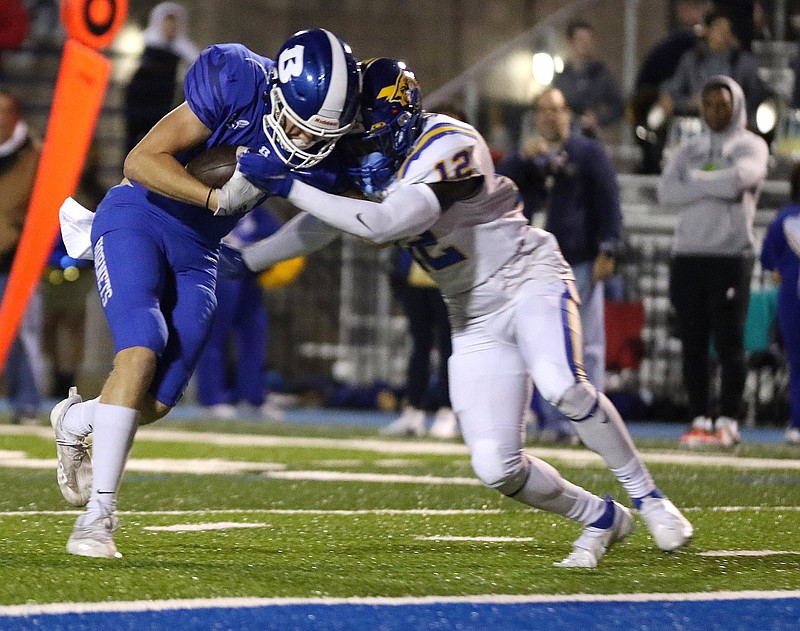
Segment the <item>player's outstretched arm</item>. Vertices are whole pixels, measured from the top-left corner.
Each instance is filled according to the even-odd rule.
[[[401,185],[381,202],[376,202],[329,194],[299,181],[294,181],[286,198],[296,206],[334,227],[377,244],[382,244],[419,234],[435,223],[441,212],[441,207],[434,191],[426,184]]]
[[[124,176],[135,181],[148,189],[174,199],[200,206],[206,206],[210,188],[186,172],[182,164],[175,159],[175,154],[195,147],[206,141],[212,133],[192,111],[185,101],[159,121],[131,151],[125,159],[124,168]],[[212,208],[217,208],[217,199],[211,199],[213,204]]]
[[[310,254],[321,249],[335,240],[342,233],[338,229],[305,212],[300,212],[287,222],[277,231],[268,237],[244,247],[241,252],[242,261],[251,272],[259,272],[265,270],[282,261]]]

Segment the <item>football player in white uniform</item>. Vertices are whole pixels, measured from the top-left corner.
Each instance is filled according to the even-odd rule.
[[[343,231],[379,244],[400,241],[435,280],[446,299],[452,323],[453,352],[449,362],[451,398],[477,475],[483,483],[522,503],[574,519],[586,526],[560,567],[595,567],[606,550],[633,530],[632,512],[609,498],[604,499],[563,479],[553,466],[523,452],[522,431],[533,379],[544,396],[575,422],[580,439],[603,458],[625,488],[661,550],[673,551],[692,536],[692,526],[658,488],[638,455],[622,419],[612,403],[586,380],[580,355],[581,328],[572,273],[551,233],[529,226],[521,211],[516,187],[509,179],[496,175],[486,142],[473,127],[450,117],[422,112],[417,81],[403,63],[385,57],[364,61],[361,112],[365,131],[350,145],[350,172],[368,200],[334,196],[298,181],[272,156],[246,152],[239,159],[239,169],[258,187],[287,199],[303,211],[274,235],[243,250],[242,261],[250,271],[261,270],[282,259],[310,253],[333,241]]]

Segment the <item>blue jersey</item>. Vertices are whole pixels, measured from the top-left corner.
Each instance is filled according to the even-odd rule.
[[[269,92],[269,79],[274,63],[271,59],[258,55],[240,44],[223,44],[207,47],[188,70],[184,83],[185,100],[192,112],[213,132],[203,146],[175,157],[184,165],[202,151],[217,146],[246,146],[257,151],[263,147],[269,147],[263,127],[264,116],[270,111]],[[171,199],[150,191],[145,191],[148,201],[190,227],[201,241],[211,246],[234,228],[241,215],[216,217],[204,208]],[[333,167],[337,161],[329,158],[313,170],[303,174],[302,179],[329,192],[340,192],[343,179]],[[133,188],[143,188],[134,181]]]
[[[239,44],[224,44],[208,47],[190,67],[184,80],[184,92],[186,101],[191,110],[212,133],[204,145],[175,157],[184,165],[205,149],[217,146],[248,146],[256,149],[267,141],[262,128],[262,119],[270,107],[263,96],[267,93],[269,74],[274,62],[251,51]],[[216,217],[204,208],[171,199],[148,190],[138,190],[133,195],[139,198],[143,193],[152,205],[176,218],[191,229],[199,240],[210,246],[216,245],[220,238],[232,230],[240,216]],[[140,184],[132,182],[134,189],[145,189]]]
[[[235,228],[242,215],[215,217],[207,208],[167,198],[131,181],[112,187],[98,207],[92,227],[92,238],[99,295],[113,336],[115,353],[134,346],[152,349],[158,358],[156,372],[149,391],[163,404],[173,406],[182,396],[210,330],[216,307],[215,285],[219,240]],[[187,72],[184,89],[187,105],[212,133],[204,145],[175,157],[184,165],[204,149],[218,146],[245,146],[256,150],[269,145],[263,126],[264,115],[269,112],[269,76],[274,63],[238,44],[224,44],[207,48]],[[307,182],[331,192],[339,192],[343,177],[325,164],[335,165],[338,161],[332,156],[300,176]]]

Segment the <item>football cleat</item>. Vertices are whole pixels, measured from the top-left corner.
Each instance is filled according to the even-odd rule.
[[[663,551],[668,552],[676,550],[687,542],[693,535],[693,526],[674,505],[670,500],[664,497],[648,497],[643,499],[639,512],[658,547]]]
[[[720,416],[716,421],[715,425],[716,431],[716,436],[719,442],[722,447],[733,447],[741,442],[741,435],[738,429],[738,422],[734,419],[724,416]]]
[[[66,549],[69,554],[80,556],[104,558],[121,558],[122,554],[118,552],[113,537],[113,532],[118,528],[118,519],[110,515],[96,515],[88,513],[84,513],[77,518],[75,525],[67,543]]]
[[[379,431],[383,436],[422,436],[425,432],[425,420],[426,416],[424,411],[407,405],[401,416]]]
[[[51,412],[50,418],[55,437],[57,456],[57,481],[62,494],[66,501],[75,506],[85,506],[90,499],[92,480],[92,466],[88,445],[85,440],[66,431],[63,426],[64,417],[71,406],[82,402],[82,397],[78,395],[76,387],[70,387],[67,398],[58,403]]]
[[[615,512],[612,524],[609,528],[605,529],[587,526],[581,535],[573,544],[573,550],[564,560],[554,563],[554,567],[577,568],[596,568],[600,560],[612,545],[625,539],[634,529],[634,519],[629,509],[608,498],[606,502],[613,502]]]
[[[714,430],[713,423],[710,418],[702,416],[698,416],[692,422],[691,428],[680,437],[680,445],[688,447],[717,447],[721,446],[720,440]]]
[[[457,438],[460,434],[456,415],[450,407],[442,407],[436,413],[434,417],[434,421],[429,431],[429,435],[436,438],[449,439]]]

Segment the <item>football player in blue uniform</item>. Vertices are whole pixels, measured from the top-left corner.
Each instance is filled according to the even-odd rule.
[[[271,194],[283,196],[303,211],[272,236],[245,249],[242,256],[248,268],[257,272],[283,258],[310,253],[344,231],[376,243],[400,241],[436,282],[447,302],[452,329],[453,351],[448,363],[450,394],[477,476],[488,486],[524,504],[574,519],[585,527],[560,567],[595,567],[609,547],[634,530],[631,510],[608,498],[602,498],[564,479],[553,466],[523,451],[524,414],[530,397],[531,376],[544,396],[572,421],[586,446],[600,454],[630,496],[660,549],[670,552],[685,544],[693,534],[692,525],[655,485],[614,405],[588,381],[581,361],[581,327],[572,270],[565,261],[552,234],[530,226],[521,211],[517,189],[510,179],[496,175],[487,143],[473,127],[447,116],[422,112],[417,81],[404,64],[387,58],[364,61],[361,112],[365,133],[339,145],[343,149],[353,149],[350,171],[368,199],[355,199],[329,194],[299,181],[274,157],[248,152],[239,157],[239,167],[246,177]]]
[[[118,487],[137,427],[165,416],[183,395],[209,332],[216,305],[215,290],[220,239],[266,195],[246,180],[238,169],[221,188],[210,188],[188,173],[183,166],[202,151],[217,146],[236,146],[273,156],[289,169],[302,169],[306,180],[314,182],[314,172],[354,122],[360,79],[359,67],[349,47],[327,30],[316,29],[299,32],[285,42],[274,61],[236,44],[215,45],[206,49],[188,71],[184,85],[185,101],[154,126],[125,159],[123,183],[110,189],[97,210],[91,233],[98,290],[115,344],[114,366],[98,398],[84,401],[72,387],[67,398],[55,406],[50,416],[57,442],[59,486],[67,502],[88,508],[77,520],[67,544],[68,553],[96,557],[119,557],[113,538]],[[93,464],[84,439],[93,432]]]

